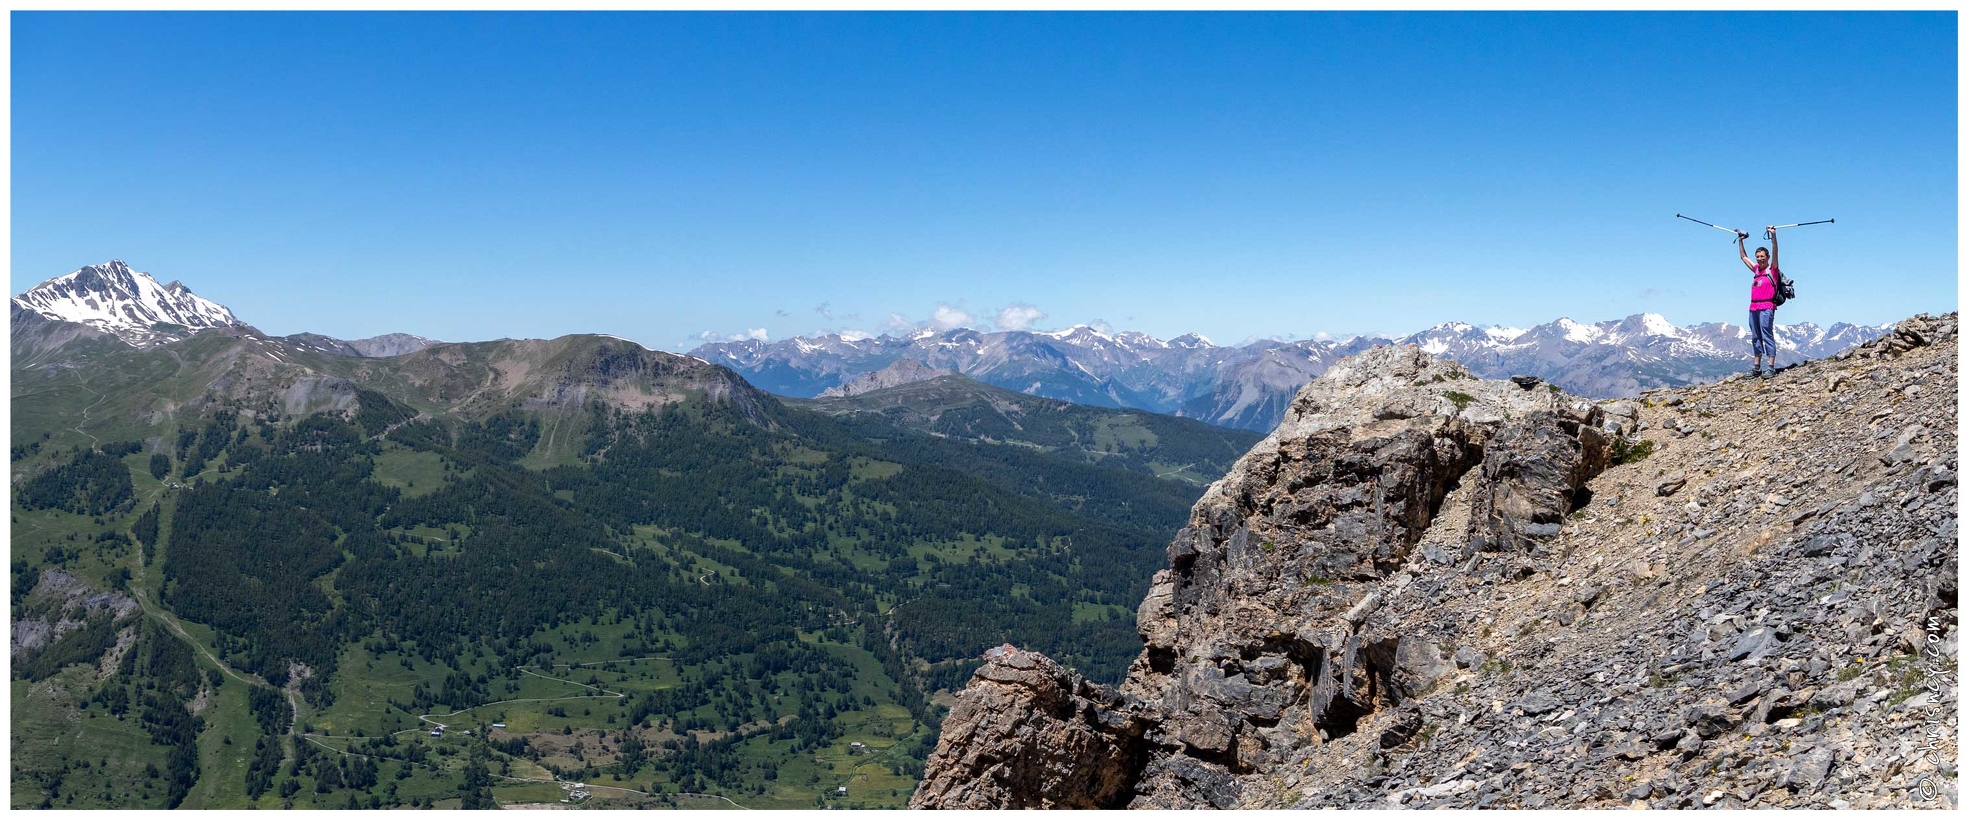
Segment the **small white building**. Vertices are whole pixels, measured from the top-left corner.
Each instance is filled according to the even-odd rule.
[[[844,785],[845,786],[838,786],[836,792],[837,796],[846,796],[848,793],[848,787]]]
[[[493,723],[490,727],[497,729],[505,729],[507,725],[504,723]]]

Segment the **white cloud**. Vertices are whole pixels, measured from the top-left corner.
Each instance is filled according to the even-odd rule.
[[[884,323],[885,330],[890,331],[896,331],[911,330],[917,327],[916,323],[912,322],[904,317],[899,313],[891,312]]]
[[[1048,317],[1045,312],[1032,305],[1021,303],[1014,303],[998,311],[995,326],[1002,331],[1021,331],[1030,329],[1033,324]]]
[[[1089,327],[1098,332],[1105,335],[1112,335],[1114,331],[1113,326],[1102,319],[1098,318],[1089,323]]]
[[[937,331],[945,331],[961,327],[968,327],[976,324],[976,318],[963,309],[939,302],[924,326]]]
[[[845,330],[840,332],[839,336],[844,340],[852,342],[874,338],[874,335],[864,331],[856,330]]]
[[[723,335],[711,330],[702,331],[691,338],[706,342],[732,342],[748,340],[754,340],[762,342],[768,341],[769,335],[765,328],[754,328],[738,334]]]
[[[831,310],[831,303],[827,302],[823,302],[814,308],[814,312],[820,315],[825,319],[832,320],[834,316]]]
[[[1322,342],[1330,342],[1336,340],[1333,336],[1326,332],[1322,331],[1314,334],[1312,339]]]

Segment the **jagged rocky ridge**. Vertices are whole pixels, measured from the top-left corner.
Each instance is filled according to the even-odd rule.
[[[1953,807],[1954,681],[1925,671],[1930,650],[1952,677],[1956,639],[1956,315],[1908,319],[1889,337],[1765,380],[1734,377],[1713,385],[1592,404],[1528,383],[1481,382],[1417,349],[1382,348],[1345,361],[1298,393],[1284,422],[1199,501],[1138,613],[1145,649],[1119,687],[1095,684],[1035,653],[995,648],[952,709],[911,806],[929,808],[1135,807]]]

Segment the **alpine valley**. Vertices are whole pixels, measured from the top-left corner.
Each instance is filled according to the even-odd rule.
[[[316,334],[270,337],[193,292],[112,262],[49,280],[12,301],[12,805],[18,808],[322,808],[554,806],[745,808],[902,807],[912,794],[948,697],[975,670],[981,648],[1012,640],[1118,681],[1136,650],[1133,611],[1190,505],[1259,435],[1141,411],[1086,407],[1004,391],[956,375],[820,402],[781,400],[724,367],[602,335],[452,344],[404,335],[346,341]]]
[[[1165,806],[1295,804],[1256,787],[1306,740],[1280,729],[1267,748],[1220,721],[1185,737],[1175,705],[1121,700],[1108,684],[1139,696],[1171,671],[1142,642],[1193,672],[1217,663],[1199,607],[1243,608],[1239,578],[1302,580],[1328,610],[1427,555],[1446,568],[1459,547],[1411,549],[1439,511],[1498,510],[1526,520],[1467,527],[1487,535],[1483,585],[1534,584],[1551,551],[1488,555],[1556,532],[1599,468],[1637,484],[1668,467],[1627,438],[1645,421],[1674,459],[1698,459],[1710,415],[1623,404],[1625,424],[1558,389],[1605,398],[1713,379],[1742,367],[1740,328],[1673,325],[1652,314],[1592,326],[1563,321],[1522,331],[1449,324],[1403,339],[1245,344],[1076,329],[720,343],[680,356],[604,335],[457,343],[399,334],[360,339],[262,333],[219,304],[113,261],[46,281],[11,302],[11,780],[13,808],[894,808],[918,806],[1122,806],[1138,794]],[[1905,350],[1939,358],[1955,318],[1930,327],[1781,326],[1787,357],[1816,358],[1868,340],[1867,413],[1877,384],[1932,403],[1953,392],[1953,355],[1909,383],[1891,366]],[[1899,440],[1926,509],[1953,517],[1953,442],[1940,426]],[[1042,669],[1091,710],[1029,723],[1025,703],[995,706],[989,681],[1025,678]],[[1593,457],[1526,509],[1491,472],[1531,475],[1582,440]],[[1017,729],[1065,724],[1069,742],[1115,734],[1130,761],[1048,763],[1057,750]],[[1252,681],[1305,684],[1268,640],[1238,634]],[[1392,721],[1373,659],[1347,724]],[[1328,417],[1397,438],[1384,453],[1327,430]],[[1886,642],[1824,640],[1833,676],[1847,651],[1886,655]],[[1676,474],[1705,499],[1734,500],[1692,461]],[[1842,376],[1793,371],[1784,385],[1837,392]],[[1101,782],[1095,791],[1023,784],[1048,772]],[[1169,568],[1217,568],[1229,549],[1240,569],[1176,583]],[[1032,768],[1000,772],[966,749],[1001,749]],[[1337,508],[1364,525],[1336,536],[1315,527]],[[938,736],[953,702],[953,727],[1010,717],[962,738]],[[1269,468],[1284,441],[1312,467]],[[1542,376],[1559,387],[1482,381],[1518,373]],[[1386,385],[1408,405],[1392,417],[1375,403]],[[1346,556],[1304,558],[1314,535]],[[1644,572],[1674,575],[1674,555],[1662,554]],[[1481,692],[1503,698],[1510,681],[1484,678]],[[1370,757],[1328,768],[1348,780]],[[1315,739],[1338,712],[1306,719]],[[1370,491],[1383,470],[1407,483]],[[1321,638],[1307,654],[1353,646]],[[1445,503],[1466,470],[1471,489]]]

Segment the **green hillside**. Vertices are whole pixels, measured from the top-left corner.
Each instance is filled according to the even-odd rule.
[[[1200,487],[1141,467],[1224,444],[1181,441],[1199,425],[1028,411],[1015,417],[1041,441],[920,429],[910,418],[789,407],[718,367],[600,336],[446,345],[387,360],[329,357],[250,333],[209,333],[152,350],[52,351],[15,363],[13,617],[47,627],[53,639],[15,657],[14,704],[34,706],[35,719],[13,725],[15,807],[450,807],[563,801],[562,781],[589,784],[583,803],[627,807],[901,807],[941,719],[934,693],[963,684],[982,649],[1011,640],[1115,681],[1138,650],[1132,611]],[[86,748],[48,741],[79,734],[102,740]]]

